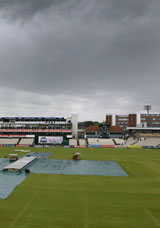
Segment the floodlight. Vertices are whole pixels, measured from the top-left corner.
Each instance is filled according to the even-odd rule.
[[[151,111],[152,106],[150,105],[144,105],[144,110],[146,110],[149,115],[149,113],[150,109]]]

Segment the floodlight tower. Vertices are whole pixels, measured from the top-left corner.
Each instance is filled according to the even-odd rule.
[[[151,109],[152,108],[151,105],[144,105],[144,110],[146,110],[148,115],[147,118],[147,127],[150,127],[150,121],[151,123],[150,119],[149,112]]]
[[[148,115],[149,115],[149,111],[151,110],[151,105],[144,105],[144,110],[146,110]]]

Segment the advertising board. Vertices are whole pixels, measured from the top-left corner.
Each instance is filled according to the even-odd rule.
[[[62,144],[63,140],[63,136],[39,136],[39,143],[42,144]]]

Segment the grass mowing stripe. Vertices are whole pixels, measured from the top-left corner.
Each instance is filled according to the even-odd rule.
[[[144,208],[145,212],[149,215],[157,226],[160,227],[160,224],[157,220],[147,208]]]
[[[14,228],[16,225],[18,221],[26,212],[30,207],[36,196],[38,195],[39,191],[36,191],[32,197],[30,199],[27,204],[25,204],[23,208],[22,207],[22,211],[21,209],[18,214],[17,214],[15,218],[11,223],[9,227],[10,228]]]
[[[88,228],[88,220],[89,216],[88,207],[88,197],[86,191],[85,193],[85,197],[84,195],[85,203],[84,213],[85,215],[85,223],[84,228]]]

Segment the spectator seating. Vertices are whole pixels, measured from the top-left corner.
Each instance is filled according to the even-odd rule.
[[[137,141],[138,140],[131,137],[129,137],[126,142],[125,145],[127,146],[135,144]]]
[[[115,138],[113,139],[116,145],[122,145],[126,142],[125,141],[124,139],[117,138]]]
[[[114,145],[114,143],[112,139],[100,139],[99,143],[101,143],[98,145]]]
[[[99,138],[87,138],[88,144],[89,145],[99,145]]]
[[[88,145],[114,145],[114,143],[112,139],[107,139],[93,138],[88,138]]]
[[[87,144],[86,139],[79,139],[79,146],[86,146]]]
[[[148,138],[144,138],[144,140],[138,140],[134,145],[150,146],[158,146],[160,143],[160,138],[157,138],[152,137]]]
[[[19,138],[0,138],[0,144],[4,144],[5,146],[5,144],[12,145],[17,144],[19,140]]]
[[[77,139],[69,139],[69,146],[77,146]]]
[[[23,145],[27,144],[28,145],[32,145],[34,142],[34,138],[22,138],[19,143],[19,145]]]

